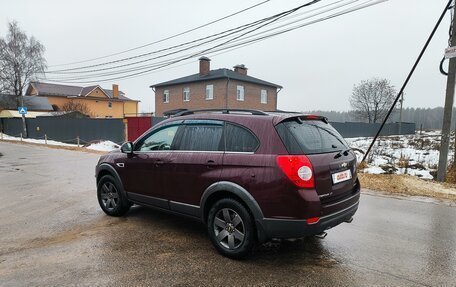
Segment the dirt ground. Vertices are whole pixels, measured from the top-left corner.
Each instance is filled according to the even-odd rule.
[[[359,177],[362,187],[372,190],[380,191],[392,194],[433,197],[440,199],[456,201],[456,184],[443,183],[421,179],[409,175],[371,174],[359,173]]]

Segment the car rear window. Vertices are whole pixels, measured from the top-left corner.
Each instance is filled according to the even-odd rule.
[[[290,154],[313,154],[335,152],[349,147],[340,134],[329,124],[322,121],[304,120],[297,119],[283,122],[276,126],[278,133]]]

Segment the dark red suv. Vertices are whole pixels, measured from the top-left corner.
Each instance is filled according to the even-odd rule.
[[[211,241],[220,253],[231,258],[240,258],[248,254],[254,245],[275,238],[295,238],[316,235],[343,222],[350,222],[358,207],[360,192],[360,186],[356,173],[356,157],[339,134],[323,117],[293,113],[264,112],[251,110],[220,110],[216,111],[185,111],[162,122],[145,133],[133,143],[129,142],[123,144],[120,151],[110,153],[101,157],[96,169],[98,200],[104,212],[112,216],[120,216],[126,213],[132,204],[144,205],[195,218],[206,224]]]

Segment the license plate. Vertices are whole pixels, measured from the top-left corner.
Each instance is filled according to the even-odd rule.
[[[352,178],[351,170],[348,169],[348,170],[343,171],[332,174],[333,185],[334,184],[335,184],[348,180]]]

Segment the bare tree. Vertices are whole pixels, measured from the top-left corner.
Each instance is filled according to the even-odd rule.
[[[81,113],[90,117],[91,115],[92,114],[90,109],[87,104],[79,101],[75,101],[71,100],[71,101],[65,103],[61,108],[62,111],[76,111]]]
[[[0,91],[4,93],[9,93],[18,96],[22,95],[26,87],[31,81],[36,80],[36,76],[41,73],[43,73],[46,68],[46,61],[44,58],[43,54],[45,50],[44,46],[37,40],[33,36],[29,38],[19,27],[17,22],[14,21],[8,24],[8,33],[5,39],[0,38]]]
[[[0,38],[0,92],[11,94],[16,96],[18,106],[22,104],[21,97],[26,87],[31,81],[35,80],[37,75],[44,72],[46,68],[46,62],[43,55],[45,49],[43,45],[37,40],[33,36],[29,38],[19,27],[17,22],[13,21],[8,24],[8,33],[5,38]],[[23,117],[23,122],[24,136],[26,136],[25,117]]]
[[[394,101],[396,94],[395,88],[391,85],[390,80],[374,78],[370,80],[363,80],[359,85],[355,85],[349,100],[355,116],[359,119],[370,123],[374,123],[383,121],[387,114],[389,109]]]

